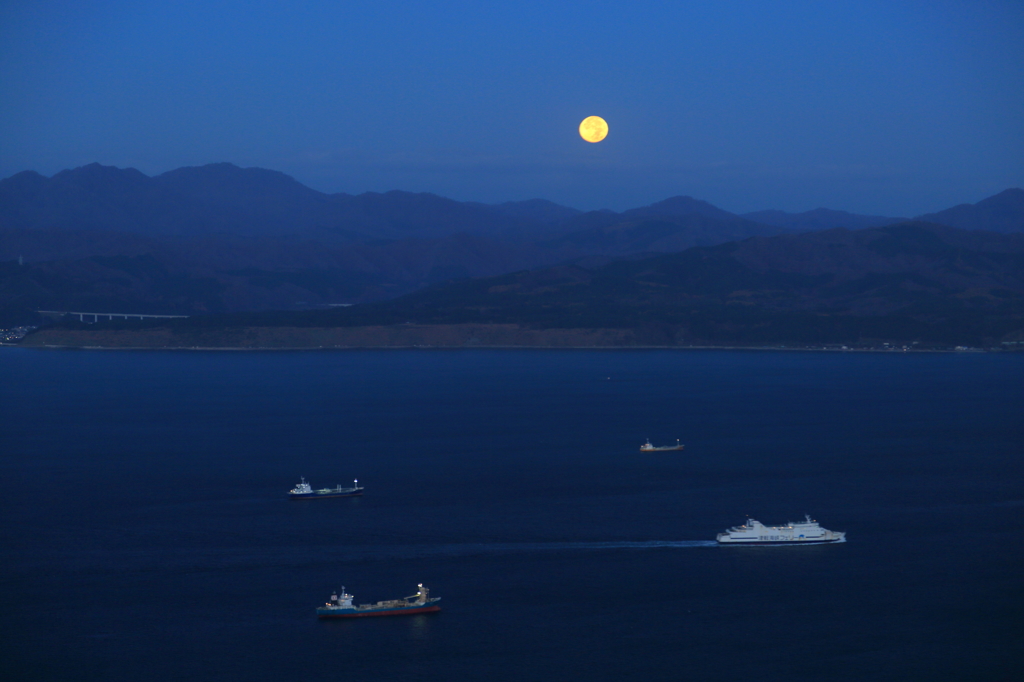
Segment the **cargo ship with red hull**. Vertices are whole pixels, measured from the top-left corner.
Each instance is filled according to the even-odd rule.
[[[429,598],[429,589],[419,583],[417,594],[400,599],[381,601],[373,604],[353,605],[353,595],[348,594],[343,587],[341,592],[332,594],[329,602],[316,609],[318,618],[344,618],[378,616],[407,615],[440,611],[439,598]]]
[[[303,477],[297,486],[288,492],[289,499],[295,500],[361,496],[365,488],[358,486],[358,480],[354,481],[353,487],[346,488],[339,484],[335,488],[313,489],[309,483]]]

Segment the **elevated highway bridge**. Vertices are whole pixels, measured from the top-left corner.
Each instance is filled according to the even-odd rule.
[[[136,319],[140,320],[149,319],[180,319],[190,317],[186,315],[170,315],[148,314],[124,313],[89,312],[79,311],[58,311],[38,310],[37,313],[48,317],[59,318],[66,316],[77,317],[80,321],[88,323],[93,323],[97,322],[101,319],[107,320],[120,319]]]

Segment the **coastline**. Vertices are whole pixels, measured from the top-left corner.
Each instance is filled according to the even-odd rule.
[[[132,330],[42,329],[27,336],[16,346],[29,348],[99,350],[289,351],[382,349],[533,349],[656,350],[746,350],[848,352],[1003,352],[1010,349],[989,349],[969,347],[928,347],[869,341],[850,343],[716,344],[701,340],[672,337],[662,330],[597,328],[593,329],[527,329],[514,324],[405,325],[317,328],[295,327],[244,327],[213,330],[158,328]]]

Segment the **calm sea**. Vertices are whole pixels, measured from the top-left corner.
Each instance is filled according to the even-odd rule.
[[[0,350],[0,674],[3,680],[518,680],[1018,680],[1024,666],[1024,355],[649,351],[60,352],[5,348]],[[843,546],[731,548],[713,546],[714,534],[751,516],[772,525],[806,515],[849,535]],[[413,594],[421,581],[443,600],[441,614],[319,622],[313,610],[343,585],[362,603]],[[361,480],[364,498],[289,502],[284,495],[302,475],[318,488]],[[684,441],[684,452],[640,454],[637,447],[649,437],[656,445]]]

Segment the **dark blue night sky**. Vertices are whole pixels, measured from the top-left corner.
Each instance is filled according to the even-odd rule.
[[[221,161],[280,170],[321,191],[355,193],[392,190],[427,191],[460,200],[495,202],[541,197],[583,209],[633,207],[684,193],[737,212],[774,208],[797,212],[819,207],[907,217],[981,199],[1024,182],[1024,4],[1017,2],[795,2],[781,3],[585,2],[273,2],[218,0],[159,3],[8,0],[0,8],[0,178],[31,168],[46,175],[92,162],[140,169],[147,174]],[[592,113],[606,118],[612,131],[604,142],[588,145],[575,132],[580,120]]]

